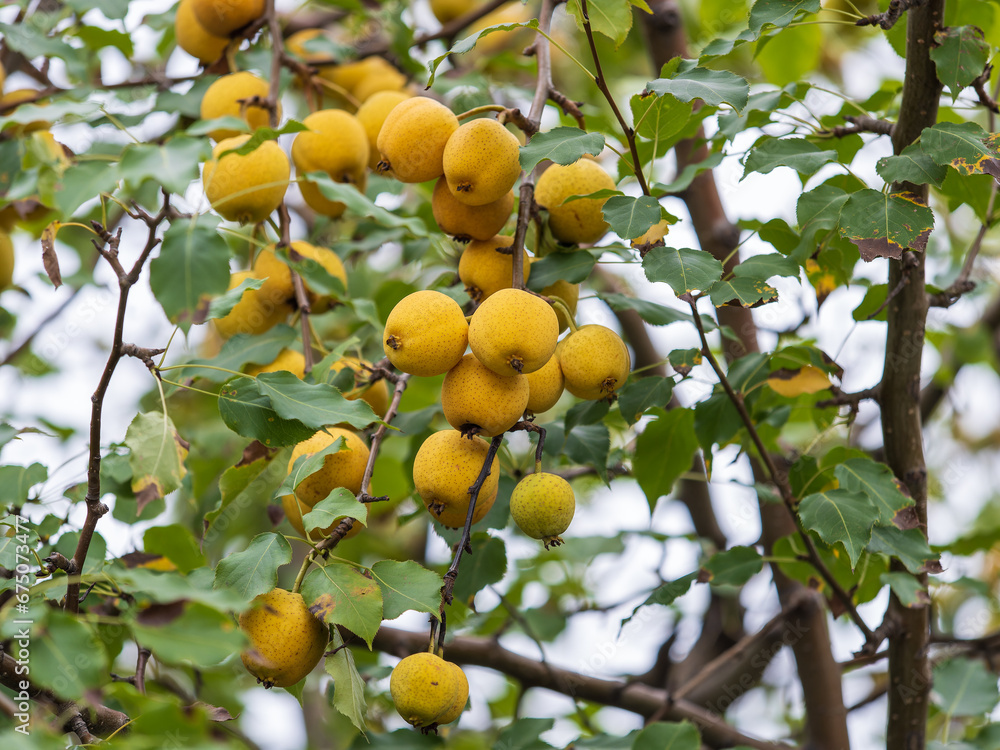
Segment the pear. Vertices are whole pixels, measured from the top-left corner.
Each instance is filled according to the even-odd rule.
[[[546,549],[564,543],[559,535],[565,532],[572,520],[575,512],[575,495],[569,482],[554,473],[536,472],[525,477],[517,484],[512,493],[510,503],[511,514],[519,528],[528,536],[543,541]]]
[[[287,318],[293,309],[284,300],[262,294],[260,289],[247,289],[243,294],[240,300],[226,316],[214,320],[216,330],[224,338],[230,338],[236,334],[259,335]],[[231,274],[229,289],[235,289],[248,278],[256,278],[252,272],[244,271]]]
[[[512,284],[512,275],[513,255],[510,249],[513,243],[513,236],[497,235],[485,240],[475,240],[468,243],[460,258],[458,272],[468,294],[475,301],[480,303],[502,289],[510,289]],[[526,283],[530,275],[530,259],[526,250],[522,250],[523,275]]]
[[[631,364],[628,349],[617,333],[601,325],[589,324],[581,327],[560,342],[557,352],[565,380],[565,389],[579,398],[591,400],[609,399],[627,380]]]
[[[426,438],[418,450],[413,462],[413,478],[414,486],[428,510],[440,523],[449,528],[464,528],[470,500],[469,490],[477,480],[489,450],[489,443],[478,437],[464,437],[457,430],[442,430]],[[477,523],[489,512],[498,494],[499,480],[499,460],[494,457],[489,474],[481,487],[473,517],[473,523]]]
[[[459,127],[457,117],[445,106],[430,98],[420,96],[405,100],[389,111],[376,141],[381,157],[376,170],[381,174],[390,174],[400,181],[406,183],[418,183],[438,178],[444,173],[443,154],[449,138]]]
[[[495,119],[484,118],[473,120],[460,126],[448,139],[443,155],[443,170],[449,189],[456,200],[471,206],[480,206],[499,200],[511,190],[520,175],[519,151],[520,145],[516,137]]]
[[[461,688],[461,681],[451,665],[437,655],[427,652],[423,652],[408,656],[400,661],[393,670],[390,679],[390,692],[397,711],[406,721],[415,727],[427,727],[438,723],[438,718],[451,711]]]
[[[391,110],[400,103],[412,97],[409,93],[402,91],[379,91],[366,98],[357,111],[356,116],[365,131],[369,146],[369,168],[375,170],[380,158],[377,146],[377,139],[386,118]]]
[[[531,373],[541,368],[552,356],[556,348],[559,330],[558,318],[550,305],[532,293],[517,289],[502,289],[487,298],[473,314],[469,327],[469,344],[472,351],[482,364],[501,376]]]
[[[329,636],[328,626],[311,613],[301,595],[282,589],[275,589],[254,598],[249,609],[241,614],[239,620],[240,627],[250,640],[250,648],[241,654],[244,665],[266,688],[292,686],[307,676],[319,662],[325,651]]]
[[[198,20],[207,31],[216,36],[225,37],[263,16],[266,4],[265,0],[192,0],[193,10]]]
[[[529,396],[529,387],[526,376],[512,372],[511,376],[500,375],[485,366],[472,354],[468,354],[446,374],[441,391],[441,400],[444,416],[454,428],[466,434],[477,434],[487,437],[493,437],[503,433],[520,420],[526,408]]]
[[[471,240],[487,241],[493,238],[504,226],[510,217],[514,202],[514,194],[512,190],[497,200],[483,205],[472,206],[462,202],[453,196],[448,186],[446,178],[442,176],[435,185],[432,197],[432,209],[434,218],[443,233],[453,236],[458,242],[467,242]],[[509,245],[512,238],[507,238]],[[524,271],[527,275],[527,265]]]
[[[341,450],[326,455],[319,470],[301,479],[294,488],[293,495],[310,509],[323,500],[336,488],[343,487],[356,495],[360,490],[363,477],[370,453],[368,446],[357,434],[350,430],[336,427],[329,427],[295,446],[288,464],[288,473],[291,474],[296,460],[302,456],[309,456],[329,446],[338,438],[344,438],[344,444]]]
[[[564,203],[567,198],[576,195],[588,195],[605,189],[614,190],[616,186],[611,176],[597,163],[588,159],[582,159],[568,166],[554,164],[548,167],[538,179],[535,188],[535,199],[539,206],[549,211],[549,227],[553,237],[560,242],[570,244],[591,244],[601,239],[608,230],[608,225],[603,216],[603,206],[606,199],[582,199]]]
[[[219,142],[213,150],[213,158],[204,165],[202,178],[206,195],[213,208],[226,219],[244,224],[262,222],[281,204],[289,183],[290,169],[288,158],[275,141],[271,140],[263,142],[254,150],[244,156],[234,153],[223,153],[242,147],[251,137],[245,134]]]
[[[229,42],[227,37],[214,35],[204,28],[194,12],[194,0],[180,0],[177,9],[175,19],[175,36],[178,46],[183,50],[205,64],[213,63],[222,56]]]
[[[552,357],[539,369],[527,375],[529,387],[529,398],[526,410],[534,414],[541,414],[552,408],[558,401],[564,391],[564,378],[558,355],[554,353]]]
[[[8,233],[0,230],[0,291],[12,284],[15,261],[14,249],[12,241]]]
[[[369,155],[368,137],[363,126],[354,115],[339,109],[328,109],[315,112],[304,118],[303,123],[309,130],[297,134],[292,144],[291,155],[299,181],[300,190],[306,203],[318,213],[334,218],[341,216],[346,208],[344,203],[326,198],[315,183],[302,179],[307,173],[319,171],[325,172],[336,182],[353,185],[363,192],[366,186]]]
[[[387,318],[383,336],[384,351],[393,366],[405,373],[425,377],[439,375],[449,371],[459,362],[465,352],[468,342],[468,325],[461,307],[448,296],[434,290],[422,290],[409,295],[396,304]]]
[[[248,105],[246,101],[254,97],[265,98],[269,95],[270,83],[251,73],[243,71],[220,77],[207,88],[200,104],[200,117],[204,120],[216,119],[225,116],[231,116],[245,120],[252,131],[270,124],[270,110],[258,105]],[[241,135],[240,131],[220,127],[210,132],[208,136],[217,142]],[[278,116],[280,120],[281,112],[279,103]]]

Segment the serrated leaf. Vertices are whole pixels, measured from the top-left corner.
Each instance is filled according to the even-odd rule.
[[[426,87],[428,89],[433,85],[439,65],[449,56],[453,54],[463,54],[472,50],[480,39],[490,34],[500,31],[509,31],[519,28],[538,29],[538,19],[533,18],[525,22],[500,24],[484,28],[458,41],[445,53],[431,60],[427,65],[430,73]]]
[[[333,679],[333,707],[351,721],[363,734],[367,728],[366,717],[367,707],[365,697],[365,683],[358,671],[351,650],[345,647],[342,635],[338,628],[332,628],[328,651],[335,652],[325,658],[325,670]]]
[[[668,94],[657,96],[636,94],[629,99],[634,129],[639,136],[651,140],[656,140],[664,147],[668,146],[672,137],[680,134],[690,119],[693,109],[691,102],[683,102]]]
[[[307,384],[289,371],[279,371],[257,375],[258,391],[269,400],[276,413],[285,420],[295,420],[316,430],[328,425],[347,423],[358,430],[378,420],[368,403],[361,399],[349,401],[335,388],[326,384]]]
[[[762,570],[763,560],[761,556],[754,548],[745,546],[737,546],[714,555],[703,565],[699,580],[703,582],[708,582],[714,585],[741,586]]]
[[[117,166],[102,161],[80,162],[64,172],[60,180],[56,185],[54,194],[56,207],[64,217],[72,216],[81,205],[104,193],[113,193],[118,183]],[[6,121],[12,118],[4,118],[0,123]],[[20,106],[18,112],[25,108]]]
[[[231,616],[198,602],[189,601],[155,605],[139,612],[132,627],[136,639],[152,651],[158,660],[174,664],[188,664],[201,668],[213,666],[239,651],[246,644],[246,638]]]
[[[105,652],[91,627],[75,617],[58,610],[48,610],[43,617],[41,612],[31,612],[30,667],[31,681],[41,686],[57,689],[60,696],[65,699],[82,699],[86,691],[104,680],[107,667],[107,660]]]
[[[737,277],[753,278],[762,281],[775,277],[789,277],[798,278],[800,271],[800,266],[792,260],[778,253],[764,253],[745,258],[733,268],[733,275]]]
[[[197,178],[199,164],[207,159],[211,154],[210,142],[206,139],[176,137],[161,145],[145,144],[132,144],[124,149],[119,164],[120,176],[137,188],[145,180],[152,179],[170,192],[183,194],[191,182]],[[185,222],[176,222],[171,225],[171,229],[176,226]]]
[[[224,317],[229,314],[241,300],[246,291],[260,289],[266,280],[247,277],[239,285],[215,297],[209,302],[208,309],[204,316],[205,321]],[[246,338],[250,338],[247,334],[238,334]]]
[[[841,211],[850,196],[841,188],[828,184],[824,184],[801,194],[796,205],[796,216],[802,241],[793,253],[795,261],[802,263],[815,253],[816,247],[814,239],[819,232],[828,232],[838,226]]]
[[[635,457],[633,463],[633,473],[645,495],[652,513],[660,497],[670,494],[677,479],[690,468],[692,459],[698,447],[698,443],[694,429],[694,412],[686,408],[676,408],[668,412],[661,412],[656,420],[650,422],[636,440]]]
[[[924,151],[938,164],[952,167],[962,175],[989,174],[995,178],[1000,177],[1000,154],[997,150],[1000,140],[1000,134],[986,132],[977,124],[970,122],[959,123],[943,122],[922,131],[920,142]]]
[[[904,491],[904,487],[894,476],[888,466],[865,458],[852,458],[837,465],[834,471],[841,487],[849,491],[865,493],[879,510],[880,515],[878,523],[884,526],[895,525],[899,528],[904,528],[900,525],[898,516],[903,509],[913,506],[915,501]]]
[[[882,526],[876,525],[873,530],[871,540],[868,546],[869,552],[887,554],[900,560],[909,572],[916,575],[924,572],[937,573],[942,571],[938,554],[931,550],[921,530],[916,528],[904,530],[899,529],[894,526]]]
[[[225,531],[225,527],[213,528],[214,521],[222,515],[230,516],[240,513],[245,507],[264,507],[270,501],[275,489],[285,477],[290,450],[283,452],[273,452],[264,448],[261,457],[242,465],[231,466],[224,471],[219,479],[219,501],[215,508],[205,513],[203,538],[206,543]]]
[[[700,162],[686,165],[682,171],[677,175],[671,183],[665,185],[661,184],[655,184],[655,192],[665,194],[678,194],[687,189],[698,175],[706,171],[713,169],[719,165],[726,156],[720,152],[713,152]]]
[[[382,621],[383,603],[381,589],[375,581],[350,565],[339,563],[332,563],[320,568],[315,568],[306,575],[301,588],[302,595],[314,614],[326,623],[341,625],[365,640],[369,647]]]
[[[274,494],[275,498],[294,492],[295,488],[304,480],[321,469],[325,462],[327,456],[347,449],[345,440],[342,436],[338,436],[332,442],[315,452],[298,456],[289,468],[287,475],[278,487]]]
[[[220,391],[218,404],[221,417],[227,426],[235,432],[243,436],[258,440],[266,446],[273,447],[296,444],[312,436],[316,430],[305,425],[297,420],[282,419],[273,408],[269,397],[260,393],[256,379],[248,377],[238,377],[225,384]]]
[[[778,295],[777,290],[758,278],[735,276],[733,278],[719,281],[711,287],[709,291],[711,300],[716,307],[729,306],[737,306],[745,308],[754,308],[771,302],[777,299]]]
[[[150,262],[150,287],[170,321],[180,326],[186,333],[192,324],[199,324],[207,319],[213,299],[226,291],[230,279],[228,246],[217,230],[219,220],[206,214],[186,220],[175,220],[165,232],[159,254]]]
[[[787,27],[797,16],[814,14],[820,12],[820,0],[756,0],[750,12],[748,28],[755,38],[764,30],[771,27]]]
[[[648,281],[668,283],[677,295],[707,290],[721,278],[723,270],[722,264],[707,251],[682,248],[653,247],[644,257],[642,263]]]
[[[766,136],[758,140],[746,157],[744,173],[741,179],[745,179],[751,173],[767,174],[779,167],[790,167],[803,176],[811,176],[823,165],[837,160],[837,152],[833,150],[822,150],[811,142],[803,138],[774,138]]]
[[[255,128],[247,141],[236,148],[229,149],[220,153],[217,158],[220,159],[224,156],[231,153],[241,156],[245,156],[254,151],[266,142],[276,140],[282,135],[308,131],[308,127],[302,123],[294,120],[288,120],[280,129],[274,129],[268,126]]]
[[[647,409],[654,407],[666,409],[672,396],[673,383],[672,379],[664,377],[647,376],[633,381],[620,390],[618,402],[620,413],[630,425],[635,423]]]
[[[603,207],[603,214],[612,231],[623,239],[636,239],[646,233],[652,226],[660,221],[660,204],[655,198],[648,196],[614,196],[607,199]]]
[[[935,64],[938,78],[950,91],[953,101],[957,100],[959,93],[983,73],[990,54],[990,48],[984,38],[984,33],[980,28],[970,25],[946,27],[935,32],[934,37],[935,44],[929,50],[929,55]]]
[[[879,579],[882,583],[889,586],[893,593],[903,606],[910,608],[921,608],[929,605],[931,600],[926,587],[914,576],[905,572],[899,571],[882,573]]]
[[[720,106],[724,103],[730,105],[739,111],[746,107],[749,99],[749,85],[747,81],[731,72],[698,67],[696,60],[682,60],[670,78],[659,78],[648,83],[645,89],[659,95],[670,94],[682,101],[689,102],[699,98],[710,106]]]
[[[186,473],[184,461],[188,453],[188,446],[180,437],[170,419],[161,412],[138,413],[127,430],[124,442],[130,451],[129,464],[132,470],[131,487],[141,507],[154,500],[162,498],[179,487]]]
[[[671,351],[668,356],[668,361],[673,369],[683,377],[687,376],[693,368],[701,364],[703,357],[701,350],[696,348],[689,348],[691,349],[675,350]]]
[[[900,182],[909,182],[915,184],[930,184],[936,187],[940,188],[947,175],[947,167],[937,164],[923,149],[920,143],[915,143],[907,147],[900,155],[880,158],[876,164],[876,171],[887,183]]]
[[[593,253],[583,250],[579,250],[571,252],[554,252],[531,264],[531,272],[528,285],[530,289],[540,292],[547,286],[561,280],[571,283],[579,283],[587,279],[596,263],[596,259]]]
[[[870,261],[878,257],[900,259],[905,250],[910,249],[921,252],[925,249],[930,232],[934,225],[934,218],[931,209],[919,202],[912,196],[900,193],[887,194],[871,189],[863,189],[852,194],[843,207],[840,216],[840,233],[858,247],[863,260]]]
[[[605,137],[600,133],[588,133],[578,128],[568,127],[558,127],[551,130],[535,134],[528,143],[520,148],[520,165],[525,172],[529,172],[540,162],[547,159],[557,164],[566,165],[574,163],[587,154],[598,156],[605,148]]]
[[[948,718],[955,716],[978,716],[992,711],[1000,699],[996,675],[990,672],[979,659],[972,659],[960,656],[939,663],[933,667],[932,698],[935,703]]]
[[[437,619],[441,602],[441,589],[444,583],[443,578],[435,572],[427,569],[415,561],[401,561],[383,560],[372,565],[372,574],[382,590],[383,600],[383,619],[392,620],[409,610],[429,613]]]
[[[233,590],[242,597],[249,600],[260,594],[269,592],[277,586],[278,578],[278,569],[291,561],[292,552],[290,544],[282,535],[271,532],[256,535],[244,550],[225,556],[217,565],[215,575],[214,587]]]
[[[307,533],[317,529],[326,529],[346,517],[350,517],[363,523],[367,524],[368,506],[358,501],[353,493],[348,488],[338,487],[331,491],[329,495],[314,506],[302,518],[304,526]]]
[[[852,570],[857,564],[858,559],[872,537],[872,528],[879,515],[879,511],[866,495],[838,489],[814,493],[802,499],[798,508],[798,513],[804,527],[816,531],[825,542],[831,545],[842,544],[851,561]]]
[[[618,49],[627,37],[632,25],[632,9],[629,0],[588,0],[588,17],[592,30],[613,40],[615,49]],[[578,30],[582,33],[585,28],[581,0],[568,0],[567,11],[575,18]]]

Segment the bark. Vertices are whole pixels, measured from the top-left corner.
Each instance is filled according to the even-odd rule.
[[[913,496],[920,525],[926,535],[927,509],[926,469],[922,441],[920,375],[928,302],[925,286],[924,254],[906,251],[901,260],[889,262],[888,284],[891,289],[902,283],[901,290],[887,306],[888,329],[882,386],[881,415],[885,460]],[[897,626],[888,646],[890,683],[887,734],[887,747],[911,750],[924,747],[931,676],[928,652],[930,629],[930,608],[908,609],[892,595],[886,617]],[[936,121],[941,86],[929,53],[933,45],[933,35],[943,21],[944,0],[933,0],[908,12],[906,69],[899,120],[893,134],[894,153],[898,154]],[[901,184],[892,189],[915,192],[927,200],[928,186]],[[926,585],[926,573],[920,577]]]

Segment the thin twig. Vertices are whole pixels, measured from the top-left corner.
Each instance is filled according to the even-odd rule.
[[[852,407],[852,411],[856,411],[860,402],[866,400],[873,400],[878,402],[881,390],[881,383],[877,385],[854,393],[846,393],[834,387],[830,387],[834,394],[832,398],[819,401],[815,404],[815,408],[826,408],[832,406],[842,406],[846,405]]]
[[[845,116],[844,119],[851,124],[837,126],[829,130],[823,131],[820,134],[839,138],[854,134],[866,132],[892,136],[895,124],[889,121],[873,118],[869,116]]]
[[[858,20],[855,25],[860,26],[879,26],[884,30],[888,30],[892,28],[906,10],[917,7],[924,4],[927,0],[890,0],[889,7],[885,12],[868,16]]]
[[[988,63],[985,67],[984,71],[971,84],[976,93],[981,104],[994,114],[1000,114],[1000,108],[995,98],[986,91],[985,85],[990,79],[993,66]]]
[[[939,293],[928,295],[928,306],[947,308],[954,304],[966,293],[974,289],[976,285],[970,278],[975,261],[981,249],[984,238],[991,225],[989,219],[992,215],[998,189],[996,180],[990,182],[990,191],[985,214],[988,218],[981,224],[976,236],[967,253],[961,269],[954,282]]]

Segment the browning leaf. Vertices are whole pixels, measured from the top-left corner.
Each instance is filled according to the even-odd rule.
[[[56,235],[60,226],[60,222],[54,221],[47,226],[43,231],[41,237],[43,266],[50,280],[56,289],[63,284],[62,282],[58,259],[54,246]]]

